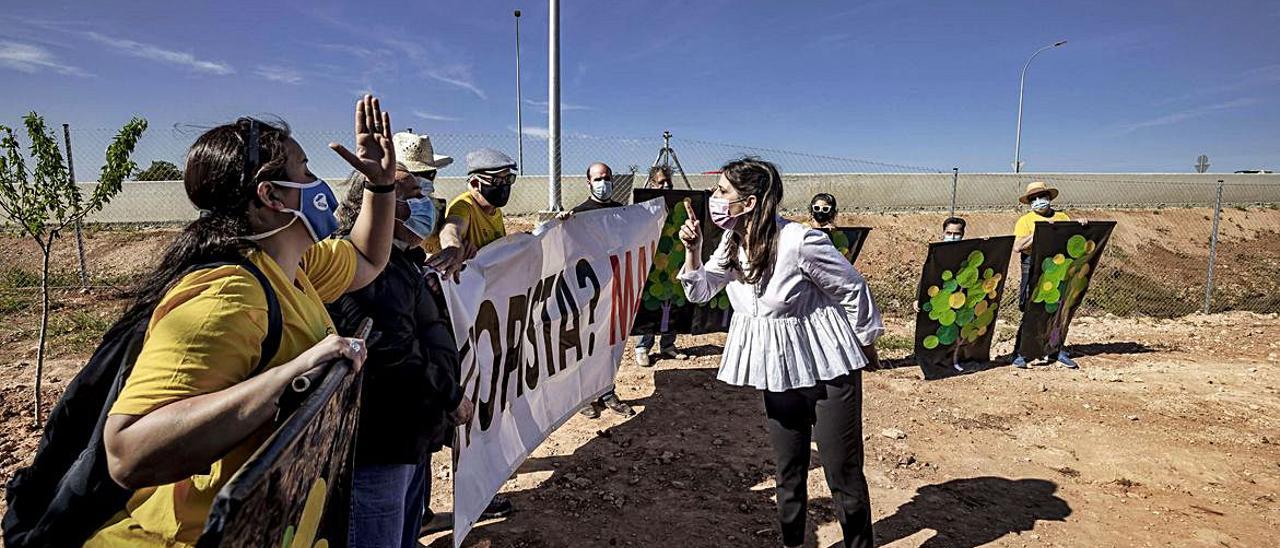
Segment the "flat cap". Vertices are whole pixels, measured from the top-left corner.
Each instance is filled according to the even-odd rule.
[[[515,162],[511,157],[500,151],[488,148],[484,148],[470,152],[466,155],[466,161],[468,173],[495,171],[506,169],[513,169],[517,166]]]

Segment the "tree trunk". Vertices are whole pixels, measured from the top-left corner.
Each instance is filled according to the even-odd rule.
[[[53,239],[51,235],[47,242],[41,242],[41,249],[43,256],[41,284],[42,310],[38,344],[34,389],[35,407],[33,425],[38,428],[42,423],[42,384],[44,357],[50,309],[49,286],[48,288],[51,250]]]

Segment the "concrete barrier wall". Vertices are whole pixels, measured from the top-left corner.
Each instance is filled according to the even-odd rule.
[[[1224,180],[1223,204],[1280,204],[1280,175],[1123,173],[1046,173],[1024,174],[990,173],[960,174],[956,188],[956,204],[959,211],[1018,208],[1017,199],[1028,181],[1043,180],[1061,189],[1060,203],[1066,207],[1141,209],[1166,206],[1213,206],[1218,179]],[[952,197],[952,175],[927,173],[828,173],[784,175],[784,210],[806,210],[812,195],[821,192],[832,193],[843,211],[877,211],[948,210]],[[102,212],[90,217],[89,222],[116,223],[167,223],[191,221],[197,213],[188,201],[180,181],[166,182],[131,182]],[[513,188],[511,202],[504,210],[509,215],[533,214],[548,209],[546,177],[520,177]],[[562,205],[568,209],[588,198],[586,178],[571,175],[562,180]],[[465,190],[465,178],[442,178],[436,182],[437,196],[447,199]],[[691,175],[688,180],[694,189],[712,188],[718,175]],[[624,175],[619,182],[619,197],[629,195],[629,179]],[[341,198],[346,190],[337,179],[330,181]],[[91,192],[94,183],[83,183],[85,193]],[[676,188],[684,188],[683,181],[676,176]]]

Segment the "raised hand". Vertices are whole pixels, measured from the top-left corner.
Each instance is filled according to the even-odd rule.
[[[339,143],[329,143],[330,148],[336,152],[356,170],[365,176],[371,186],[387,186],[394,185],[396,159],[391,134],[391,126],[389,114],[381,110],[379,100],[370,95],[366,95],[356,103],[355,114],[355,139],[357,150],[355,155]]]
[[[694,211],[690,199],[685,199],[682,204],[686,211],[688,218],[680,230],[679,236],[685,247],[691,250],[699,250],[701,245],[701,235],[700,222]]]

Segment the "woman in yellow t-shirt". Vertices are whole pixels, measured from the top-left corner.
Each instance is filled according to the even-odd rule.
[[[367,177],[363,208],[349,240],[326,239],[338,226],[332,210],[339,204],[328,185],[309,171],[304,151],[284,127],[246,118],[210,130],[196,140],[187,155],[184,183],[189,200],[202,212],[171,244],[156,271],[139,288],[136,302],[125,314],[150,316],[146,338],[134,367],[107,419],[103,437],[111,478],[135,492],[125,509],[96,532],[86,546],[182,546],[194,544],[203,529],[213,498],[270,433],[276,399],[293,377],[338,356],[349,358],[359,367],[365,356],[363,341],[337,336],[323,303],[374,281],[389,257],[394,219],[394,159],[389,118],[368,95],[356,105],[356,155],[336,143],[333,149]],[[283,324],[279,348],[263,372],[255,372],[267,326],[265,294],[260,284],[240,263],[248,259],[266,275],[279,301]],[[213,268],[197,268],[216,261],[233,263]]]

